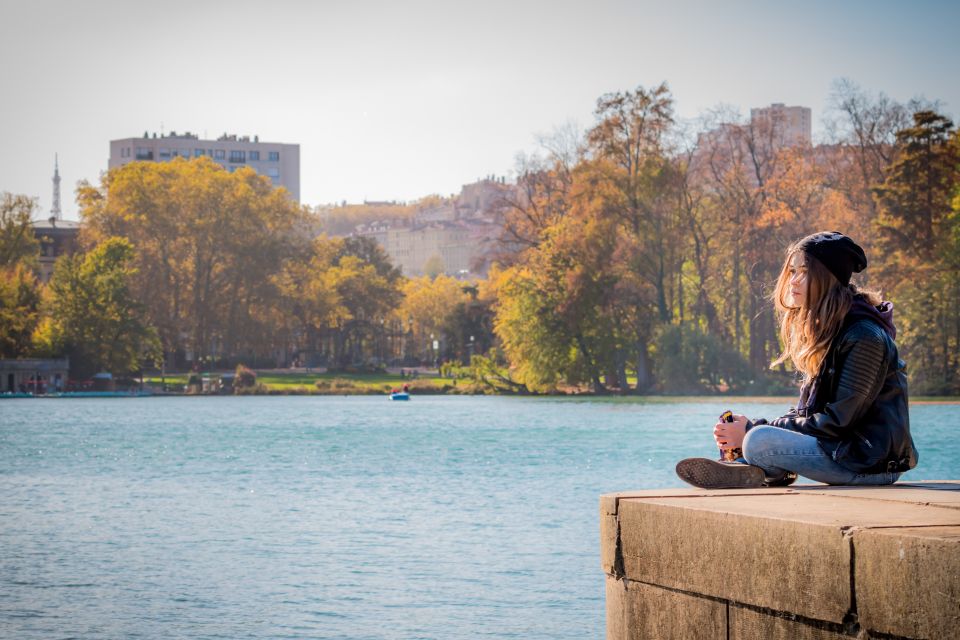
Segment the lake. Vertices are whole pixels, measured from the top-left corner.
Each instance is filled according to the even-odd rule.
[[[677,402],[600,399],[435,396],[394,403],[380,397],[199,397],[0,400],[0,636],[15,638],[492,638],[593,639],[604,634],[604,578],[599,565],[598,496],[611,491],[683,486],[672,471],[677,459],[694,455],[715,456],[710,428],[726,407],[753,417],[774,417],[787,411],[784,402],[740,404],[730,399]],[[903,480],[960,478],[960,405],[912,405],[911,420],[921,464]]]

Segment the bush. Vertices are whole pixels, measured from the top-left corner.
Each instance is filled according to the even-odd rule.
[[[236,369],[236,377],[234,383],[234,385],[237,390],[257,387],[257,376],[256,372],[250,369],[243,364],[239,364]]]

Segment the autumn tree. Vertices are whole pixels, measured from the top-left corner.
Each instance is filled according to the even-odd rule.
[[[573,172],[585,153],[585,147],[581,134],[575,125],[570,123],[554,130],[551,134],[538,137],[539,151],[532,154],[518,154],[516,159],[517,189],[507,192],[504,203],[503,233],[500,239],[499,263],[511,265],[523,250],[538,247],[543,237],[543,233],[566,216],[570,209],[570,192],[573,182]]]
[[[32,224],[32,217],[36,208],[35,201],[23,195],[16,195],[3,191],[0,195],[0,269],[10,268],[19,263],[25,263],[31,267],[39,254],[39,243],[34,234]]]
[[[267,356],[284,347],[276,342],[275,317],[272,313],[280,294],[270,276],[280,271],[284,261],[306,254],[306,241],[296,231],[304,213],[282,189],[274,189],[269,180],[246,167],[230,173],[208,158],[157,163],[135,162],[110,170],[98,188],[84,183],[77,192],[84,224],[83,237],[88,246],[114,235],[128,238],[136,247],[136,289],[154,326],[158,329],[169,362],[176,361],[176,354],[192,353],[194,363],[210,357]]]
[[[35,237],[31,221],[36,208],[35,201],[25,196],[3,192],[0,196],[0,358],[16,358],[28,355],[31,347],[31,335],[37,324],[39,317],[40,285],[34,272],[39,252],[39,243]]]
[[[455,347],[460,338],[456,335],[450,335],[450,329],[457,326],[457,313],[463,314],[471,298],[463,283],[449,276],[439,275],[433,278],[426,276],[409,279],[402,285],[403,300],[397,311],[397,317],[410,328],[414,345],[428,345],[431,337],[440,341],[441,359],[451,358],[451,341]],[[430,347],[419,355],[425,356]]]
[[[382,343],[389,318],[400,303],[402,295],[400,288],[402,276],[398,268],[392,265],[388,255],[373,239],[366,237],[351,237],[338,240],[330,263],[328,277],[341,302],[342,308],[331,331],[333,339],[333,360],[336,367],[341,368],[362,364],[364,357],[383,352]]]
[[[0,269],[0,358],[16,358],[30,355],[32,344],[32,335],[37,326],[40,316],[40,286],[32,269],[25,264],[21,263]]]

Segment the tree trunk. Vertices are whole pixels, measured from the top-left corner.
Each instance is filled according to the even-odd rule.
[[[636,344],[636,373],[637,375],[636,392],[642,394],[649,390],[652,386],[653,378],[650,366],[647,344],[645,340],[638,340]]]

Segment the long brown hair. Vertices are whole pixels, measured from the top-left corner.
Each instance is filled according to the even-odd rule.
[[[861,294],[871,305],[879,305],[882,299],[878,291],[861,290],[854,284],[844,285],[818,260],[804,251],[799,245],[795,244],[788,248],[785,261],[774,290],[773,301],[779,321],[783,352],[771,365],[771,369],[789,359],[804,380],[815,377],[818,373],[832,341],[839,331],[856,295]],[[799,305],[792,301],[790,282],[792,261],[797,253],[801,256],[807,271],[807,295]]]

